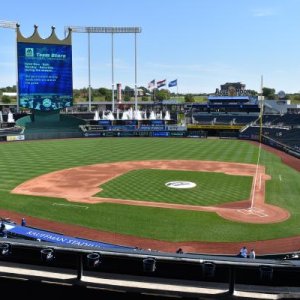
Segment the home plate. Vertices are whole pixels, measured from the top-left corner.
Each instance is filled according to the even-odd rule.
[[[255,208],[241,209],[240,209],[237,211],[247,215],[252,215],[250,214],[255,215],[261,217],[268,217],[268,214],[265,213],[263,209],[257,208],[253,207]]]

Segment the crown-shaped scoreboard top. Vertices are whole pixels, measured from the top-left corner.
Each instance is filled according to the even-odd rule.
[[[71,37],[72,30],[70,27],[68,30],[68,35],[63,39],[62,40],[58,38],[55,32],[55,28],[53,25],[51,28],[51,32],[50,36],[44,39],[41,37],[38,31],[38,26],[34,24],[34,30],[33,34],[29,37],[27,38],[23,36],[20,30],[20,26],[21,25],[17,24],[17,42],[33,43],[48,44],[67,45],[71,45],[72,40]]]

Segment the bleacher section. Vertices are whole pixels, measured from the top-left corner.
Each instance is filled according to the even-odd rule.
[[[293,127],[296,126],[300,127],[300,114],[285,114],[283,115],[282,115],[278,118],[273,121],[272,124],[274,125],[291,126]]]
[[[300,114],[285,114],[283,115],[264,115],[263,118],[263,124],[269,126],[274,125],[281,126],[300,127]]]
[[[276,114],[278,115],[263,115],[262,122],[264,125],[268,126],[270,125],[278,119],[280,118],[280,115]]]
[[[188,131],[205,131],[207,136],[214,136],[222,138],[238,138],[239,132],[243,127],[256,122],[259,117],[260,108],[257,97],[245,96],[223,96],[209,95],[207,103],[193,103],[185,106],[186,118],[188,126]]]
[[[258,114],[260,111],[260,107],[257,99],[249,96],[212,96],[214,95],[208,97],[207,103],[194,103],[185,105],[185,112],[190,116],[194,113],[230,113],[228,114],[236,113],[240,113],[245,114],[254,113]]]
[[[300,151],[300,128],[295,128],[285,131],[279,131],[276,135],[275,137],[271,136],[275,139],[279,141],[284,144],[288,145]]]
[[[286,152],[296,157],[300,158],[300,128],[290,128],[287,126],[284,127],[272,125],[273,126],[263,126],[261,130],[262,138],[262,142],[276,148]],[[250,126],[240,133],[239,138],[244,139],[249,139],[258,141],[260,138],[260,126],[256,125],[257,126]]]
[[[241,125],[245,125],[255,121],[258,119],[258,115],[247,115],[227,114],[226,115],[220,114],[219,115],[213,114],[195,114],[194,116],[193,114],[194,124],[201,124],[206,125],[204,124],[217,125],[233,125],[237,124]]]
[[[300,115],[296,114],[286,114],[284,115],[264,115],[262,121],[262,133],[264,136],[268,136],[283,143],[284,143],[288,146],[294,147],[292,146],[300,147]],[[242,131],[242,135],[254,136],[259,134],[259,130],[260,122],[261,121],[257,120],[255,125],[251,127],[251,126],[244,131]]]

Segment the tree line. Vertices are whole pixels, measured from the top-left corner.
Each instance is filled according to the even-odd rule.
[[[166,100],[174,98],[183,98],[185,102],[193,102],[198,101],[199,98],[206,98],[209,94],[197,94],[193,93],[183,94],[178,94],[172,93],[167,89],[156,89],[150,90],[142,86],[137,89],[141,91],[143,95],[139,96],[139,101],[159,101]],[[104,87],[98,88],[91,88],[92,101],[105,101],[109,102],[112,98],[112,90]],[[84,87],[80,89],[73,89],[74,101],[88,101],[89,96],[89,92],[88,88]],[[1,100],[2,103],[11,103],[16,101],[16,98],[3,95],[3,92],[16,92],[16,85],[0,88]],[[277,100],[279,99],[275,89],[274,88],[264,87],[262,93],[265,99],[270,100]],[[122,92],[122,100],[126,102],[134,100],[134,89],[126,85]],[[295,93],[293,94],[286,94],[285,99],[289,99],[293,102],[300,102],[300,93]],[[257,91],[253,91],[253,95],[258,95]]]

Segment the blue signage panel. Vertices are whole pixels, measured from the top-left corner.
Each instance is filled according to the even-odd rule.
[[[109,120],[99,120],[98,123],[100,125],[111,125],[111,121]]]
[[[123,122],[127,125],[137,125],[138,124],[137,120],[124,120]]]
[[[151,124],[154,125],[163,125],[164,123],[164,121],[162,120],[151,120]]]
[[[166,137],[170,136],[170,132],[164,132],[166,131],[162,132],[162,131],[157,132],[153,131],[152,134],[153,137]]]
[[[73,98],[72,69],[72,52],[71,45],[57,45],[51,44],[29,43],[18,42],[18,77],[19,103],[20,107],[24,107],[37,110],[45,111],[56,110],[72,106]]]
[[[104,249],[106,248],[129,249],[133,249],[130,247],[102,242],[73,237],[60,234],[53,232],[32,228],[24,226],[21,226],[5,223],[5,227],[8,232],[22,236],[34,239],[38,239],[42,241],[49,242],[53,243],[79,247],[87,247],[100,248]]]
[[[159,126],[155,125],[157,126],[142,125],[141,125],[139,129],[140,130],[155,131],[161,131],[165,130],[165,126]]]

